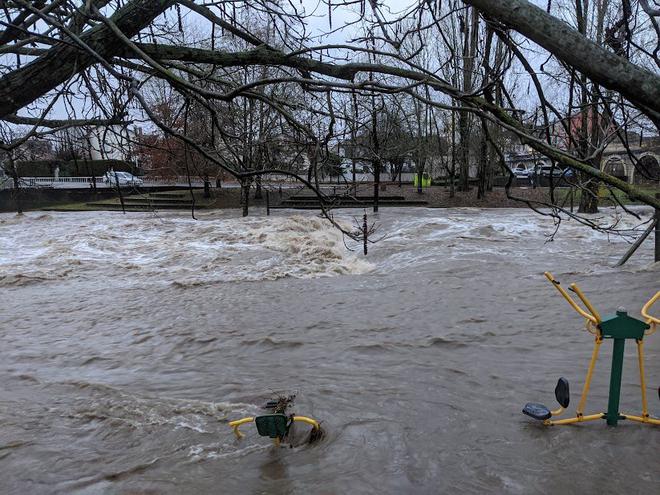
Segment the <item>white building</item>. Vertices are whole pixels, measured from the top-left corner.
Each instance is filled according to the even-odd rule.
[[[126,127],[117,125],[113,126],[98,126],[91,129],[87,137],[89,147],[90,157],[93,160],[108,159],[123,160],[127,161],[134,158],[135,154],[132,151],[132,143],[134,140],[134,131],[129,131]]]

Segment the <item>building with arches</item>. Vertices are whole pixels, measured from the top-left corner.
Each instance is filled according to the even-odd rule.
[[[606,147],[603,152],[601,162],[601,170],[620,179],[632,184],[645,185],[660,185],[660,136],[643,137],[636,133],[628,132],[628,148],[624,146],[616,136]],[[505,155],[507,164],[512,170],[523,167],[529,170],[538,170],[551,164],[549,159],[527,146],[518,146]],[[561,147],[561,142],[555,143]]]
[[[628,133],[629,150],[625,148],[619,140],[613,141],[605,148],[601,164],[601,170],[622,179],[632,184],[660,184],[660,137],[656,136],[650,137],[641,137],[637,134]]]

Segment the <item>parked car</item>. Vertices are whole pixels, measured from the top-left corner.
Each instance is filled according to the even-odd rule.
[[[524,165],[520,164],[519,163],[512,171],[517,179],[525,179],[529,178],[530,172]]]
[[[553,167],[549,166],[543,166],[540,170],[540,176],[543,177],[549,178],[552,172],[553,178],[570,178],[574,176],[573,170],[569,168],[563,169],[557,166]]]
[[[562,171],[561,169],[557,167],[547,166],[543,166],[538,169],[538,175],[541,177],[549,178],[552,174],[553,178],[557,178],[561,177]]]
[[[142,186],[145,182],[140,178],[135,176],[127,172],[118,172],[108,171],[104,176],[104,182],[112,186],[117,184],[118,182],[120,186]]]
[[[546,187],[551,186],[551,174],[552,176],[552,185],[558,187],[566,187],[570,185],[573,178],[575,178],[575,171],[570,168],[563,169],[557,166],[553,167],[545,165],[537,169],[537,174],[532,177],[532,182],[539,186]]]

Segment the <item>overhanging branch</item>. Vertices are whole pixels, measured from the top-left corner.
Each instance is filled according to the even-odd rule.
[[[525,0],[464,0],[465,3],[473,6],[489,17],[506,24],[547,50],[562,61],[586,75],[591,79],[607,88],[618,92],[635,104],[660,128],[660,77],[603,48],[581,34],[566,23],[549,14],[544,10]]]
[[[17,111],[56,88],[76,74],[97,62],[98,58],[75,47],[62,44],[54,47],[34,61],[9,73],[0,79],[0,118]],[[133,0],[120,9],[112,16],[112,20],[126,36],[132,37],[149,24],[159,15],[174,3],[174,0]],[[115,42],[113,34],[108,26],[100,24],[81,34],[80,38],[101,57],[108,59],[124,47]]]

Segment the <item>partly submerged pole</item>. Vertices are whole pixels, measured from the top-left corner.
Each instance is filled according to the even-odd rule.
[[[367,215],[365,212],[363,219],[363,251],[365,256],[367,255],[368,251],[368,230]]]
[[[654,262],[660,262],[660,209],[656,210],[655,234],[655,247]]]
[[[654,261],[659,263],[660,259],[660,209],[656,207],[655,212],[655,222],[656,220],[655,229],[655,250]],[[656,193],[655,197],[660,199],[660,193]]]
[[[655,260],[658,261],[659,250],[658,239],[659,235],[658,230],[659,218],[656,213],[656,216],[651,222],[649,226],[635,242],[631,247],[616,265],[616,267],[621,266],[626,263],[629,259],[646,239],[655,228],[656,235],[655,250]]]
[[[125,214],[126,213],[124,200],[123,196],[116,171],[113,170],[116,185],[119,196],[120,201],[123,213]]]

